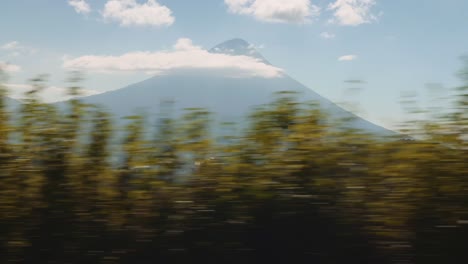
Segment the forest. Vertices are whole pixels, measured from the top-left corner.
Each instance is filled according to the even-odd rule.
[[[248,124],[241,128],[236,124],[222,124],[222,136],[212,133],[211,113],[204,109],[188,109],[182,118],[164,112],[153,121],[144,115],[126,117],[124,128],[120,127],[111,114],[98,106],[86,104],[78,98],[70,100],[60,107],[40,102],[38,95],[46,84],[43,75],[31,80],[32,87],[16,110],[7,107],[7,88],[0,85],[0,263],[283,263],[468,263],[468,70],[460,73],[462,85],[455,89],[450,110],[442,112],[423,112],[426,118],[410,121],[400,136],[381,138],[353,129],[340,129],[313,103],[298,103],[296,94],[285,92],[277,94],[274,101],[252,112]],[[80,94],[80,76],[72,73],[68,90],[71,96]],[[411,112],[411,99],[404,103]]]

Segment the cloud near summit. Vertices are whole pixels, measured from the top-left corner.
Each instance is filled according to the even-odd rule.
[[[152,52],[148,51],[139,51],[131,52],[116,56],[94,55],[88,55],[70,59],[65,58],[63,64],[64,68],[108,73],[123,72],[146,72],[152,74],[167,74],[173,71],[187,69],[201,69],[222,70],[223,74],[229,77],[252,77],[275,78],[280,77],[284,74],[282,69],[266,64],[260,60],[246,55],[233,55],[217,53],[212,53],[198,46],[194,45],[190,39],[184,38],[180,38],[176,43],[171,50],[157,51]]]

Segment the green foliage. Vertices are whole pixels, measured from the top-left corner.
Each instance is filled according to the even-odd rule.
[[[0,262],[34,263],[39,259],[52,263],[118,263],[191,262],[198,261],[238,263],[242,262],[375,263],[467,263],[468,257],[465,249],[468,232],[468,163],[465,72],[465,86],[460,88],[451,114],[411,125],[419,140],[380,139],[356,130],[337,129],[314,104],[299,104],[290,92],[279,93],[271,104],[261,107],[250,116],[250,124],[243,134],[224,135],[218,144],[211,136],[210,113],[203,109],[189,109],[181,119],[163,113],[154,132],[147,129],[145,117],[138,115],[127,117],[124,133],[118,133],[113,129],[111,116],[97,106],[88,106],[76,98],[69,101],[64,110],[41,102],[36,96],[44,86],[45,76],[35,77],[19,112],[11,113],[5,103],[6,89],[0,88]],[[79,95],[80,74],[74,73],[70,78],[70,96]],[[113,135],[122,135],[118,144],[112,140]]]

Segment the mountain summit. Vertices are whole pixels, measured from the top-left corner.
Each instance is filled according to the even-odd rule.
[[[236,38],[224,42],[220,44],[216,45],[216,46],[209,50],[209,52],[214,53],[231,55],[240,56],[247,56],[252,57],[258,59],[263,62],[270,65],[270,64],[258,51],[255,46],[240,38]]]
[[[255,107],[272,102],[274,93],[282,91],[293,91],[299,93],[301,102],[310,101],[318,102],[322,111],[332,118],[351,120],[347,126],[380,135],[393,135],[393,132],[362,119],[343,109],[285,74],[280,76],[268,77],[257,76],[231,77],[218,70],[209,68],[189,68],[181,71],[170,72],[162,75],[157,75],[141,82],[117,90],[82,98],[85,102],[97,104],[104,106],[112,113],[118,117],[133,115],[138,109],[142,109],[154,120],[160,111],[162,102],[173,101],[172,109],[175,116],[179,115],[187,108],[205,108],[215,114],[215,122],[232,122],[243,123],[247,114],[251,112]],[[241,39],[233,39],[215,46],[210,52],[230,55],[237,56],[247,56],[255,58],[261,62],[266,62],[262,55],[249,43]]]

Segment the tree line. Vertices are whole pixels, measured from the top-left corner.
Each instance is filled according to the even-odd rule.
[[[444,114],[436,113],[433,118],[410,123],[407,132],[414,136],[414,140],[401,140],[400,136],[383,139],[355,129],[340,129],[314,104],[299,103],[294,94],[286,92],[277,94],[273,102],[254,111],[249,117],[249,124],[238,134],[235,124],[224,124],[221,136],[213,133],[209,112],[204,109],[188,109],[183,117],[173,117],[168,113],[161,113],[155,126],[143,115],[127,116],[124,128],[120,128],[109,112],[76,98],[59,107],[41,102],[38,95],[45,85],[42,75],[32,80],[32,87],[15,112],[7,106],[6,88],[0,85],[0,263],[190,263],[197,262],[258,263],[468,263],[468,112],[468,72],[461,75],[466,84],[458,88],[451,110]],[[70,80],[69,95],[79,95],[79,76],[75,74]]]

